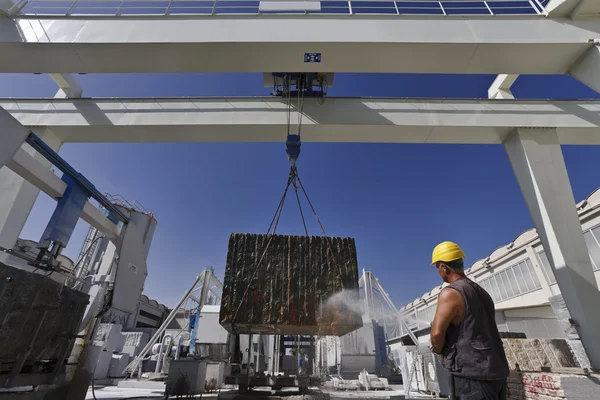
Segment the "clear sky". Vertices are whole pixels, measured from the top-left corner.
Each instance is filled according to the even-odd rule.
[[[439,241],[454,240],[464,247],[469,265],[533,226],[504,150],[501,146],[364,144],[320,144],[304,143],[299,163],[301,177],[329,235],[355,237],[357,242],[359,267],[373,271],[397,305],[402,306],[440,283],[435,271],[429,267],[431,250]],[[65,144],[59,153],[104,192],[119,193],[129,199],[136,199],[156,215],[158,225],[148,262],[149,271],[145,293],[171,307],[205,266],[212,266],[222,279],[229,234],[233,232],[265,233],[285,185],[289,166],[284,151],[285,131],[280,143],[260,144],[255,143],[103,144]],[[137,75],[77,75],[86,96],[231,96],[268,95],[269,89],[263,88],[260,74],[141,74]],[[493,76],[337,74],[329,96],[438,97],[485,98]],[[571,78],[562,76],[523,76],[512,87],[517,98],[596,98],[600,96]],[[581,200],[599,186],[598,166],[600,147],[565,146],[563,149],[576,200]],[[47,75],[0,75],[0,97],[54,96],[57,88]],[[38,240],[55,206],[56,202],[41,194],[21,237]],[[303,234],[296,206],[291,200],[284,211],[280,233]],[[81,220],[65,254],[76,259],[87,227]],[[316,222],[308,215],[310,234],[320,234]]]

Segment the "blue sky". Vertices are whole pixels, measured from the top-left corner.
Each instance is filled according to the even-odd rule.
[[[398,307],[438,285],[439,277],[428,265],[432,248],[440,241],[455,240],[465,249],[468,264],[486,256],[496,248],[509,242],[533,225],[502,146],[364,144],[322,144],[304,143],[299,165],[301,177],[329,235],[355,237],[358,246],[359,267],[373,271]],[[265,232],[285,185],[289,166],[284,151],[285,131],[280,143],[66,144],[59,153],[100,189],[137,200],[156,215],[158,226],[148,262],[149,274],[146,284],[146,294],[170,306],[174,304],[204,267],[211,265],[222,278],[229,234],[233,232]],[[232,96],[267,95],[260,74],[141,74],[137,75],[77,75],[86,96]],[[493,76],[339,74],[329,96],[348,96],[485,98]],[[563,76],[523,76],[512,87],[517,98],[596,98],[600,96],[571,78]],[[599,146],[565,146],[563,149],[576,200],[580,201],[600,185],[598,174]],[[6,75],[0,75],[0,97],[54,96],[57,87],[47,75]],[[41,194],[21,237],[38,240],[53,211],[55,202]],[[280,233],[302,234],[302,227],[297,209],[291,197],[284,210]],[[77,257],[87,225],[81,221],[65,254]],[[308,216],[310,234],[320,234],[312,216]]]

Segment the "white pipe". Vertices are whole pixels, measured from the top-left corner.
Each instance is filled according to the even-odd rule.
[[[256,375],[260,372],[259,370],[260,354],[262,338],[262,334],[259,334],[258,337],[257,351],[255,357],[255,375]]]
[[[161,363],[163,356],[163,349],[166,345],[165,344],[166,339],[170,339],[172,343],[172,335],[170,334],[166,334],[161,342],[159,353],[155,369],[155,373],[159,373],[161,370]],[[168,347],[165,351],[165,356],[166,358]],[[171,343],[170,344],[169,342],[169,347],[171,344]]]
[[[181,334],[180,334],[178,339],[176,351],[175,356],[175,360],[178,360],[179,358],[180,351],[182,340],[183,338]]]
[[[128,365],[122,373],[126,373],[128,371],[134,371],[137,365],[146,355],[151,348],[157,341],[164,331],[168,325],[175,317],[178,311],[183,304],[189,297],[200,281],[206,274],[206,269],[203,273],[198,276],[188,291],[184,295],[170,313],[157,331],[152,337],[149,341],[147,345],[143,348],[139,355],[130,363]]]

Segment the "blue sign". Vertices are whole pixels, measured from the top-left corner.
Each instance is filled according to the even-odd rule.
[[[307,63],[320,63],[321,61],[321,53],[305,53],[304,56],[304,62]]]

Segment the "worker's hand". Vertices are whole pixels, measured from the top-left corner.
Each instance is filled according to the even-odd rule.
[[[437,356],[441,356],[442,354],[441,352],[439,353],[436,352],[433,346],[430,346],[430,350],[432,353],[433,354]]]

